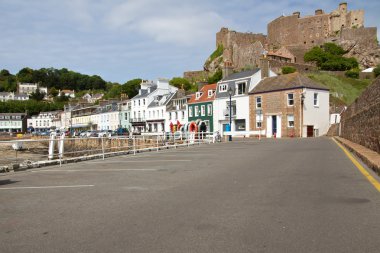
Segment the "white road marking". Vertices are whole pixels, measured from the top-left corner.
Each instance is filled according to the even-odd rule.
[[[190,162],[193,160],[175,160],[171,159],[163,160],[165,159],[162,159],[158,160],[128,160],[110,161],[101,161],[89,162],[86,164],[108,164],[115,163],[119,164],[121,163],[125,163],[146,162]]]
[[[0,190],[5,190],[22,189],[46,189],[63,188],[77,188],[88,187],[92,187],[95,185],[68,185],[66,186],[38,186],[20,187],[9,187],[1,188],[0,186]]]
[[[34,173],[49,172],[103,172],[122,171],[157,171],[157,169],[108,169],[100,168],[98,169],[60,169],[56,169],[42,170],[30,171]]]

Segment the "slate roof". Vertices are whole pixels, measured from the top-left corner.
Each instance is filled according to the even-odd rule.
[[[304,88],[308,88],[320,90],[329,90],[328,88],[317,83],[311,79],[297,72],[289,74],[266,78],[259,82],[259,84],[248,94],[253,94],[269,92],[285,90]]]
[[[204,85],[199,92],[203,92],[199,99],[196,99],[196,94],[191,94],[191,96],[188,102],[188,104],[204,102],[213,101],[215,98],[217,84],[207,84],[209,85]],[[215,91],[213,95],[210,97],[208,97],[208,92],[209,90],[213,90]]]
[[[234,73],[221,80],[220,82],[223,82],[238,79],[250,77],[256,73],[261,69],[258,68],[254,68],[256,69],[244,71],[236,73]]]
[[[159,100],[157,101],[153,100],[148,106],[148,108],[152,108],[153,107],[166,105],[171,99],[175,94],[176,93],[168,93],[170,94],[161,95],[159,96]]]
[[[147,97],[150,93],[153,93],[157,88],[157,86],[155,85],[151,86],[150,87],[151,92],[149,93],[148,94],[148,89],[139,89],[141,90],[141,94],[138,94],[131,99],[135,99],[143,98]]]
[[[218,88],[217,89],[215,98],[227,98],[229,97],[228,93],[228,89],[231,88],[234,92],[235,95],[235,88],[237,80],[246,82],[246,91],[245,93],[247,96],[249,88],[251,85],[251,77],[255,74],[260,71],[259,67],[252,70],[243,71],[238,73],[234,73],[223,79],[219,82],[218,81],[218,85],[223,84],[227,84],[227,90],[224,92],[220,92]]]

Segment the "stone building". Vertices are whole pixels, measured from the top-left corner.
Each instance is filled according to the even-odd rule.
[[[327,38],[337,36],[343,28],[359,28],[364,27],[364,10],[355,10],[347,11],[347,3],[340,3],[338,9],[330,13],[325,13],[323,10],[319,9],[315,11],[315,15],[301,17],[298,11],[289,16],[281,16],[272,21],[268,25],[268,40],[271,48],[279,48],[282,46],[298,46],[302,45],[307,48],[322,44],[326,41]]]
[[[283,75],[263,79],[249,94],[250,122],[250,131],[255,134],[260,132],[268,137],[309,137],[325,135],[329,127],[329,89],[316,83],[312,80],[298,73],[291,74]]]

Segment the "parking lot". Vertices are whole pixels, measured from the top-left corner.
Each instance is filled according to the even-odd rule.
[[[326,138],[310,139],[267,140],[243,139],[229,143],[219,143],[142,153],[135,156],[129,155],[50,167],[0,175],[0,252],[257,252],[376,252],[380,246],[378,235],[380,231],[380,195],[357,170],[335,143]]]

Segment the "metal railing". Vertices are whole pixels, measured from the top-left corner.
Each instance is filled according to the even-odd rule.
[[[168,133],[132,136],[91,137],[85,138],[68,138],[63,135],[56,136],[54,134],[46,138],[34,138],[19,140],[0,141],[0,167],[8,166],[15,166],[19,168],[37,167],[49,164],[59,164],[99,158],[104,159],[111,156],[132,154],[135,155],[138,153],[149,151],[157,151],[165,149],[194,146],[193,145],[209,144],[218,140],[215,134],[207,132],[176,132],[174,133]]]

